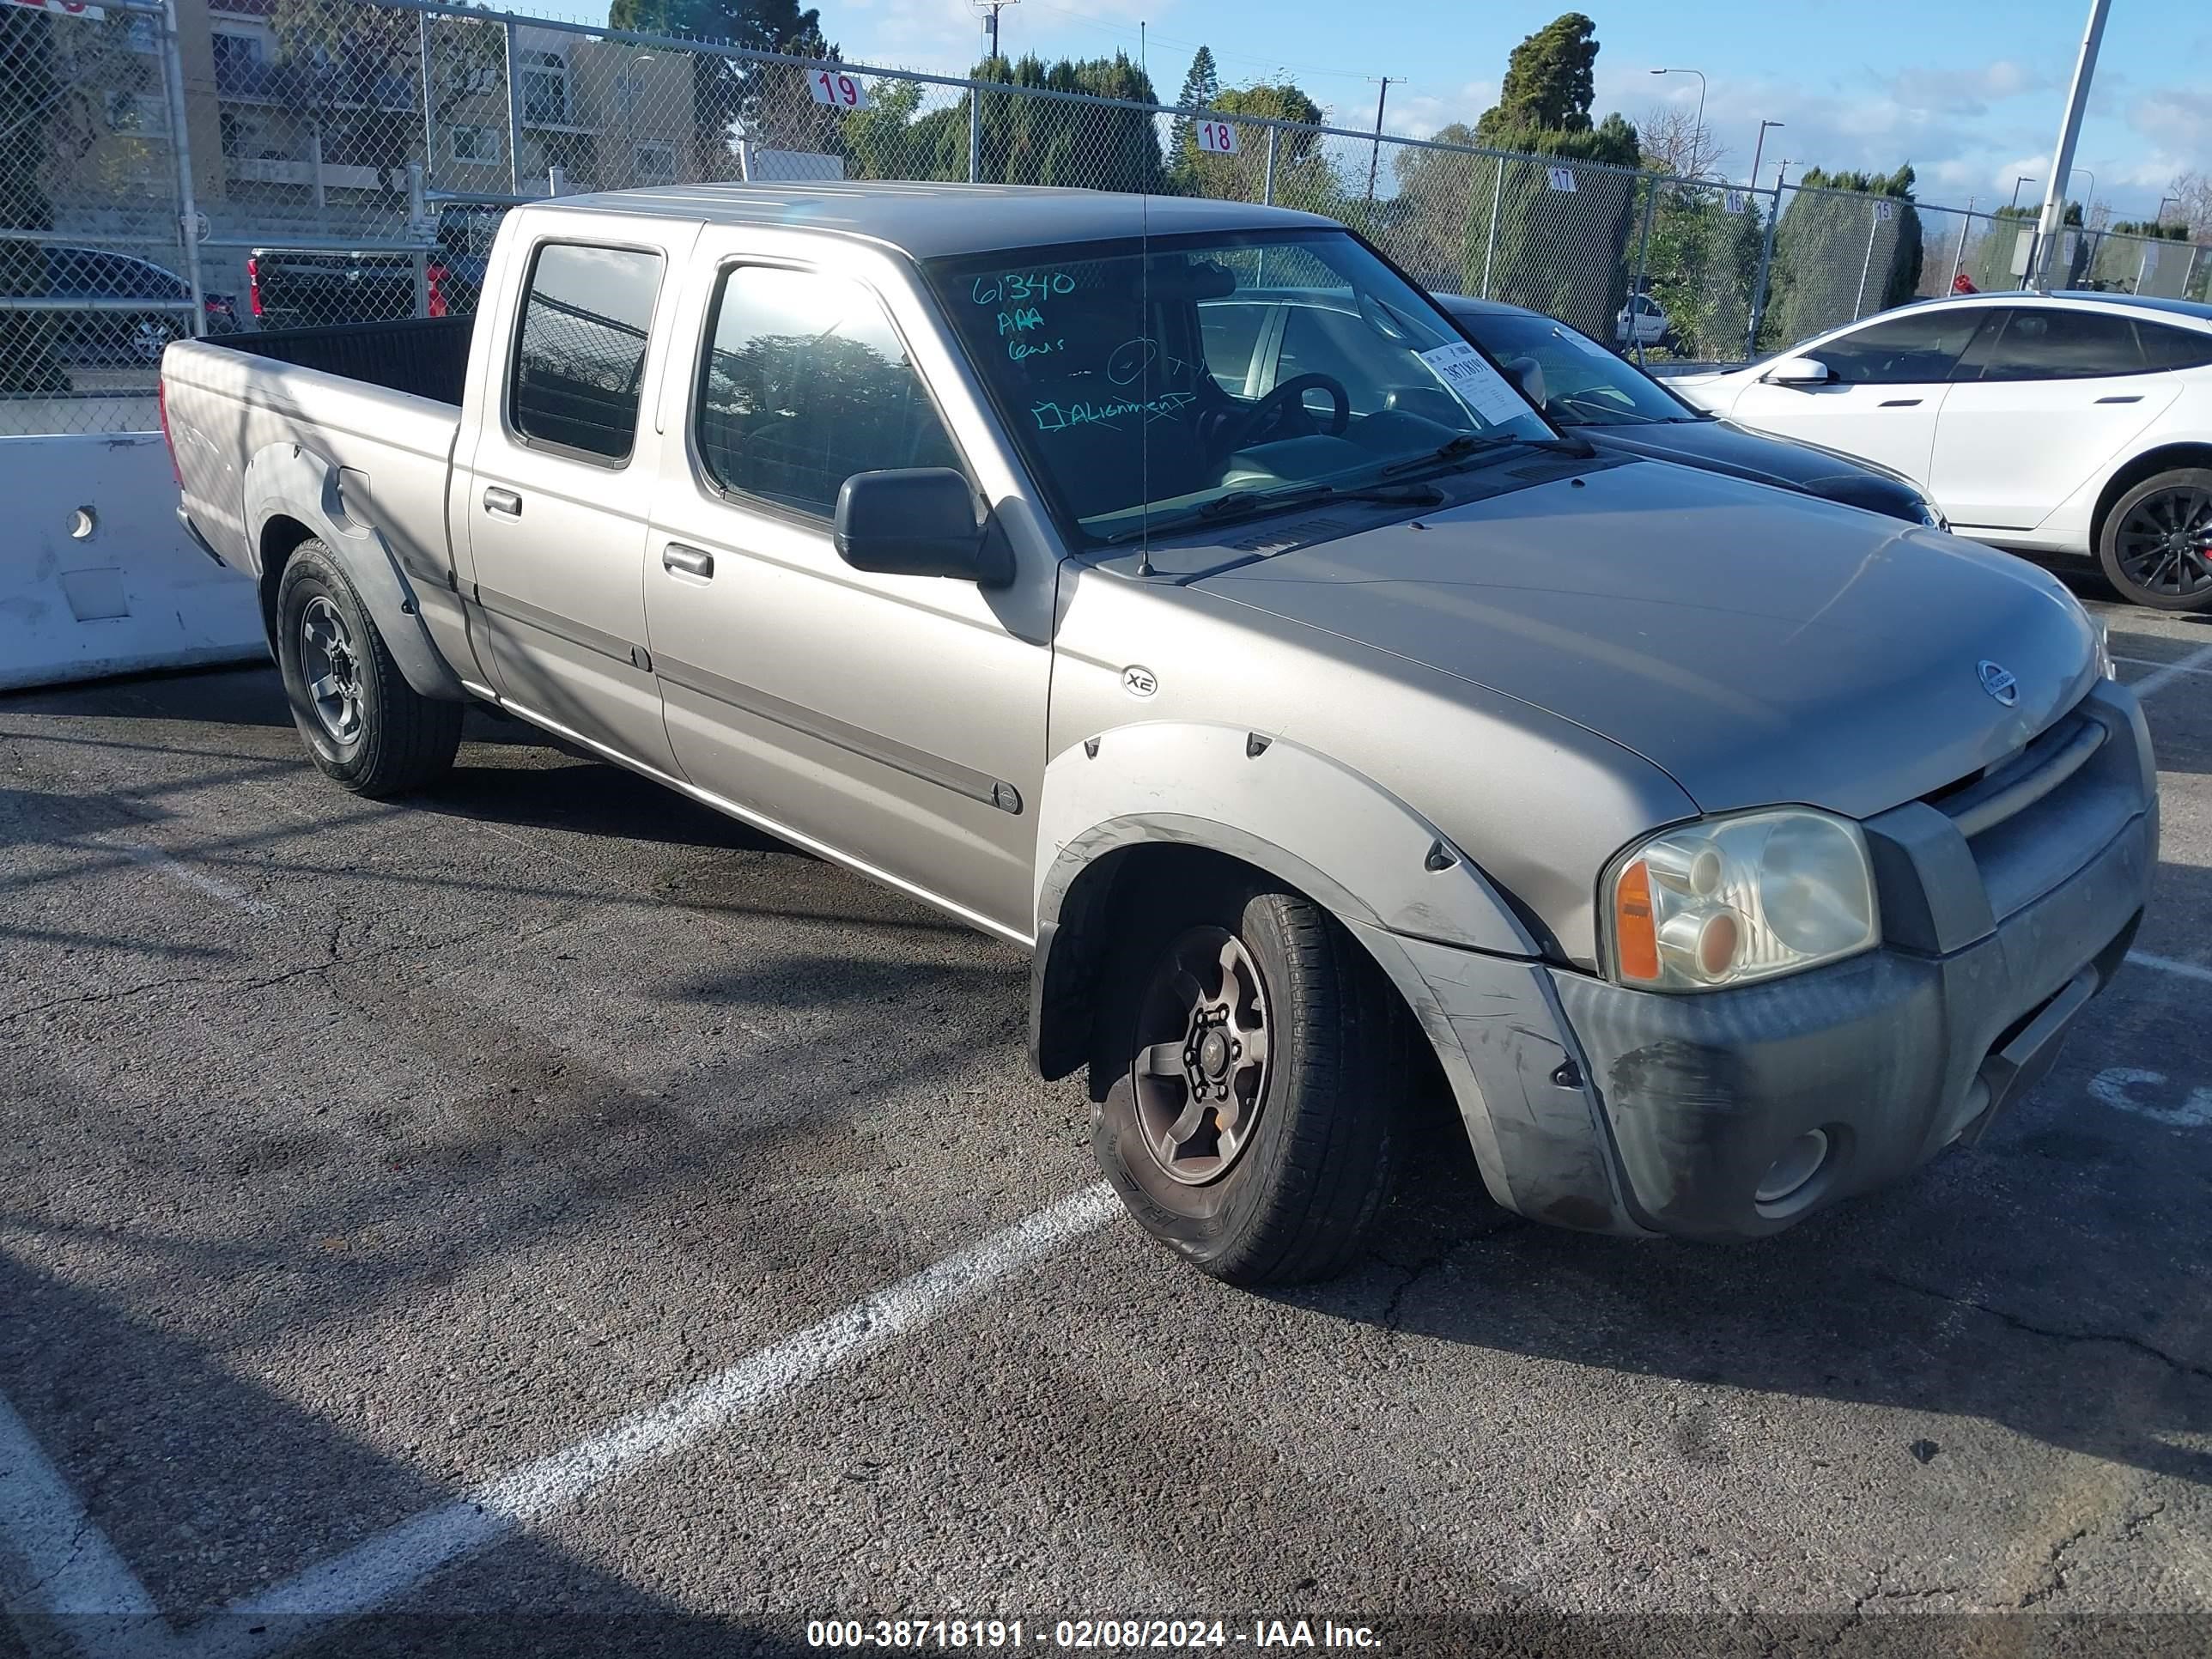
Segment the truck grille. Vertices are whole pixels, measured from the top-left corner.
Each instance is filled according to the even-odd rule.
[[[2000,921],[2052,890],[2115,836],[2141,805],[2142,787],[2135,744],[2124,714],[2091,695],[2008,758],[1923,799],[1948,817],[1966,841],[1983,879],[1994,916]]]

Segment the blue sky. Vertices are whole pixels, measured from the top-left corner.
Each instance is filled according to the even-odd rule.
[[[1597,112],[1617,109],[1634,121],[1664,98],[1695,105],[1695,76],[1650,76],[1651,67],[1698,68],[1706,75],[1705,125],[1728,152],[1722,169],[1738,180],[1748,172],[1759,118],[1788,123],[1768,137],[1761,182],[1771,182],[1777,157],[1790,158],[1793,179],[1806,164],[1887,170],[1908,160],[1917,168],[1921,199],[1948,205],[2002,204],[2020,173],[2044,179],[2088,0],[1698,0],[1673,4],[1583,0],[1598,31]],[[1492,100],[1510,47],[1567,6],[1415,0],[1359,6],[1289,0],[1018,0],[1001,17],[1007,51],[1085,56],[1137,48],[1139,19],[1146,22],[1148,69],[1164,97],[1175,94],[1198,42],[1210,44],[1229,85],[1289,75],[1344,126],[1372,125],[1376,76],[1405,77],[1389,88],[1386,128],[1421,137],[1453,120],[1473,121]],[[2070,194],[2110,203],[2118,218],[2147,216],[2176,172],[2212,170],[2212,9],[2201,0],[2114,0]],[[980,31],[968,0],[818,0],[825,31],[852,60],[959,72],[975,59]],[[526,8],[598,21],[605,12],[574,0],[524,0]]]

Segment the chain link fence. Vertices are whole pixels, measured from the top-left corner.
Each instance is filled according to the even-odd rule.
[[[499,216],[514,203],[574,191],[733,181],[971,180],[1198,196],[1304,209],[1352,224],[1428,287],[1529,306],[1638,356],[1734,362],[1919,296],[2019,285],[2027,221],[1830,189],[1744,187],[1578,161],[1113,99],[1091,91],[830,63],[413,0],[270,0],[216,13],[203,0],[132,0],[69,11],[77,0],[0,0],[0,431],[117,429],[149,424],[155,360],[178,333],[463,313],[474,308]],[[2058,258],[2071,285],[2201,298],[2212,275],[2212,248],[2104,233],[2071,232]]]

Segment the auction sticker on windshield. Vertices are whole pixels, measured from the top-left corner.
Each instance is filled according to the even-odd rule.
[[[1487,424],[1503,424],[1527,413],[1526,404],[1503,378],[1473,346],[1462,340],[1418,353],[1419,357],[1455,397]]]

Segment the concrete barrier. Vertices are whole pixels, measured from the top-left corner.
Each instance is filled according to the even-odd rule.
[[[179,496],[165,446],[158,433],[0,437],[0,690],[52,684],[125,672],[262,659],[267,654],[254,588],[248,580],[217,564],[187,537],[174,515]]]

